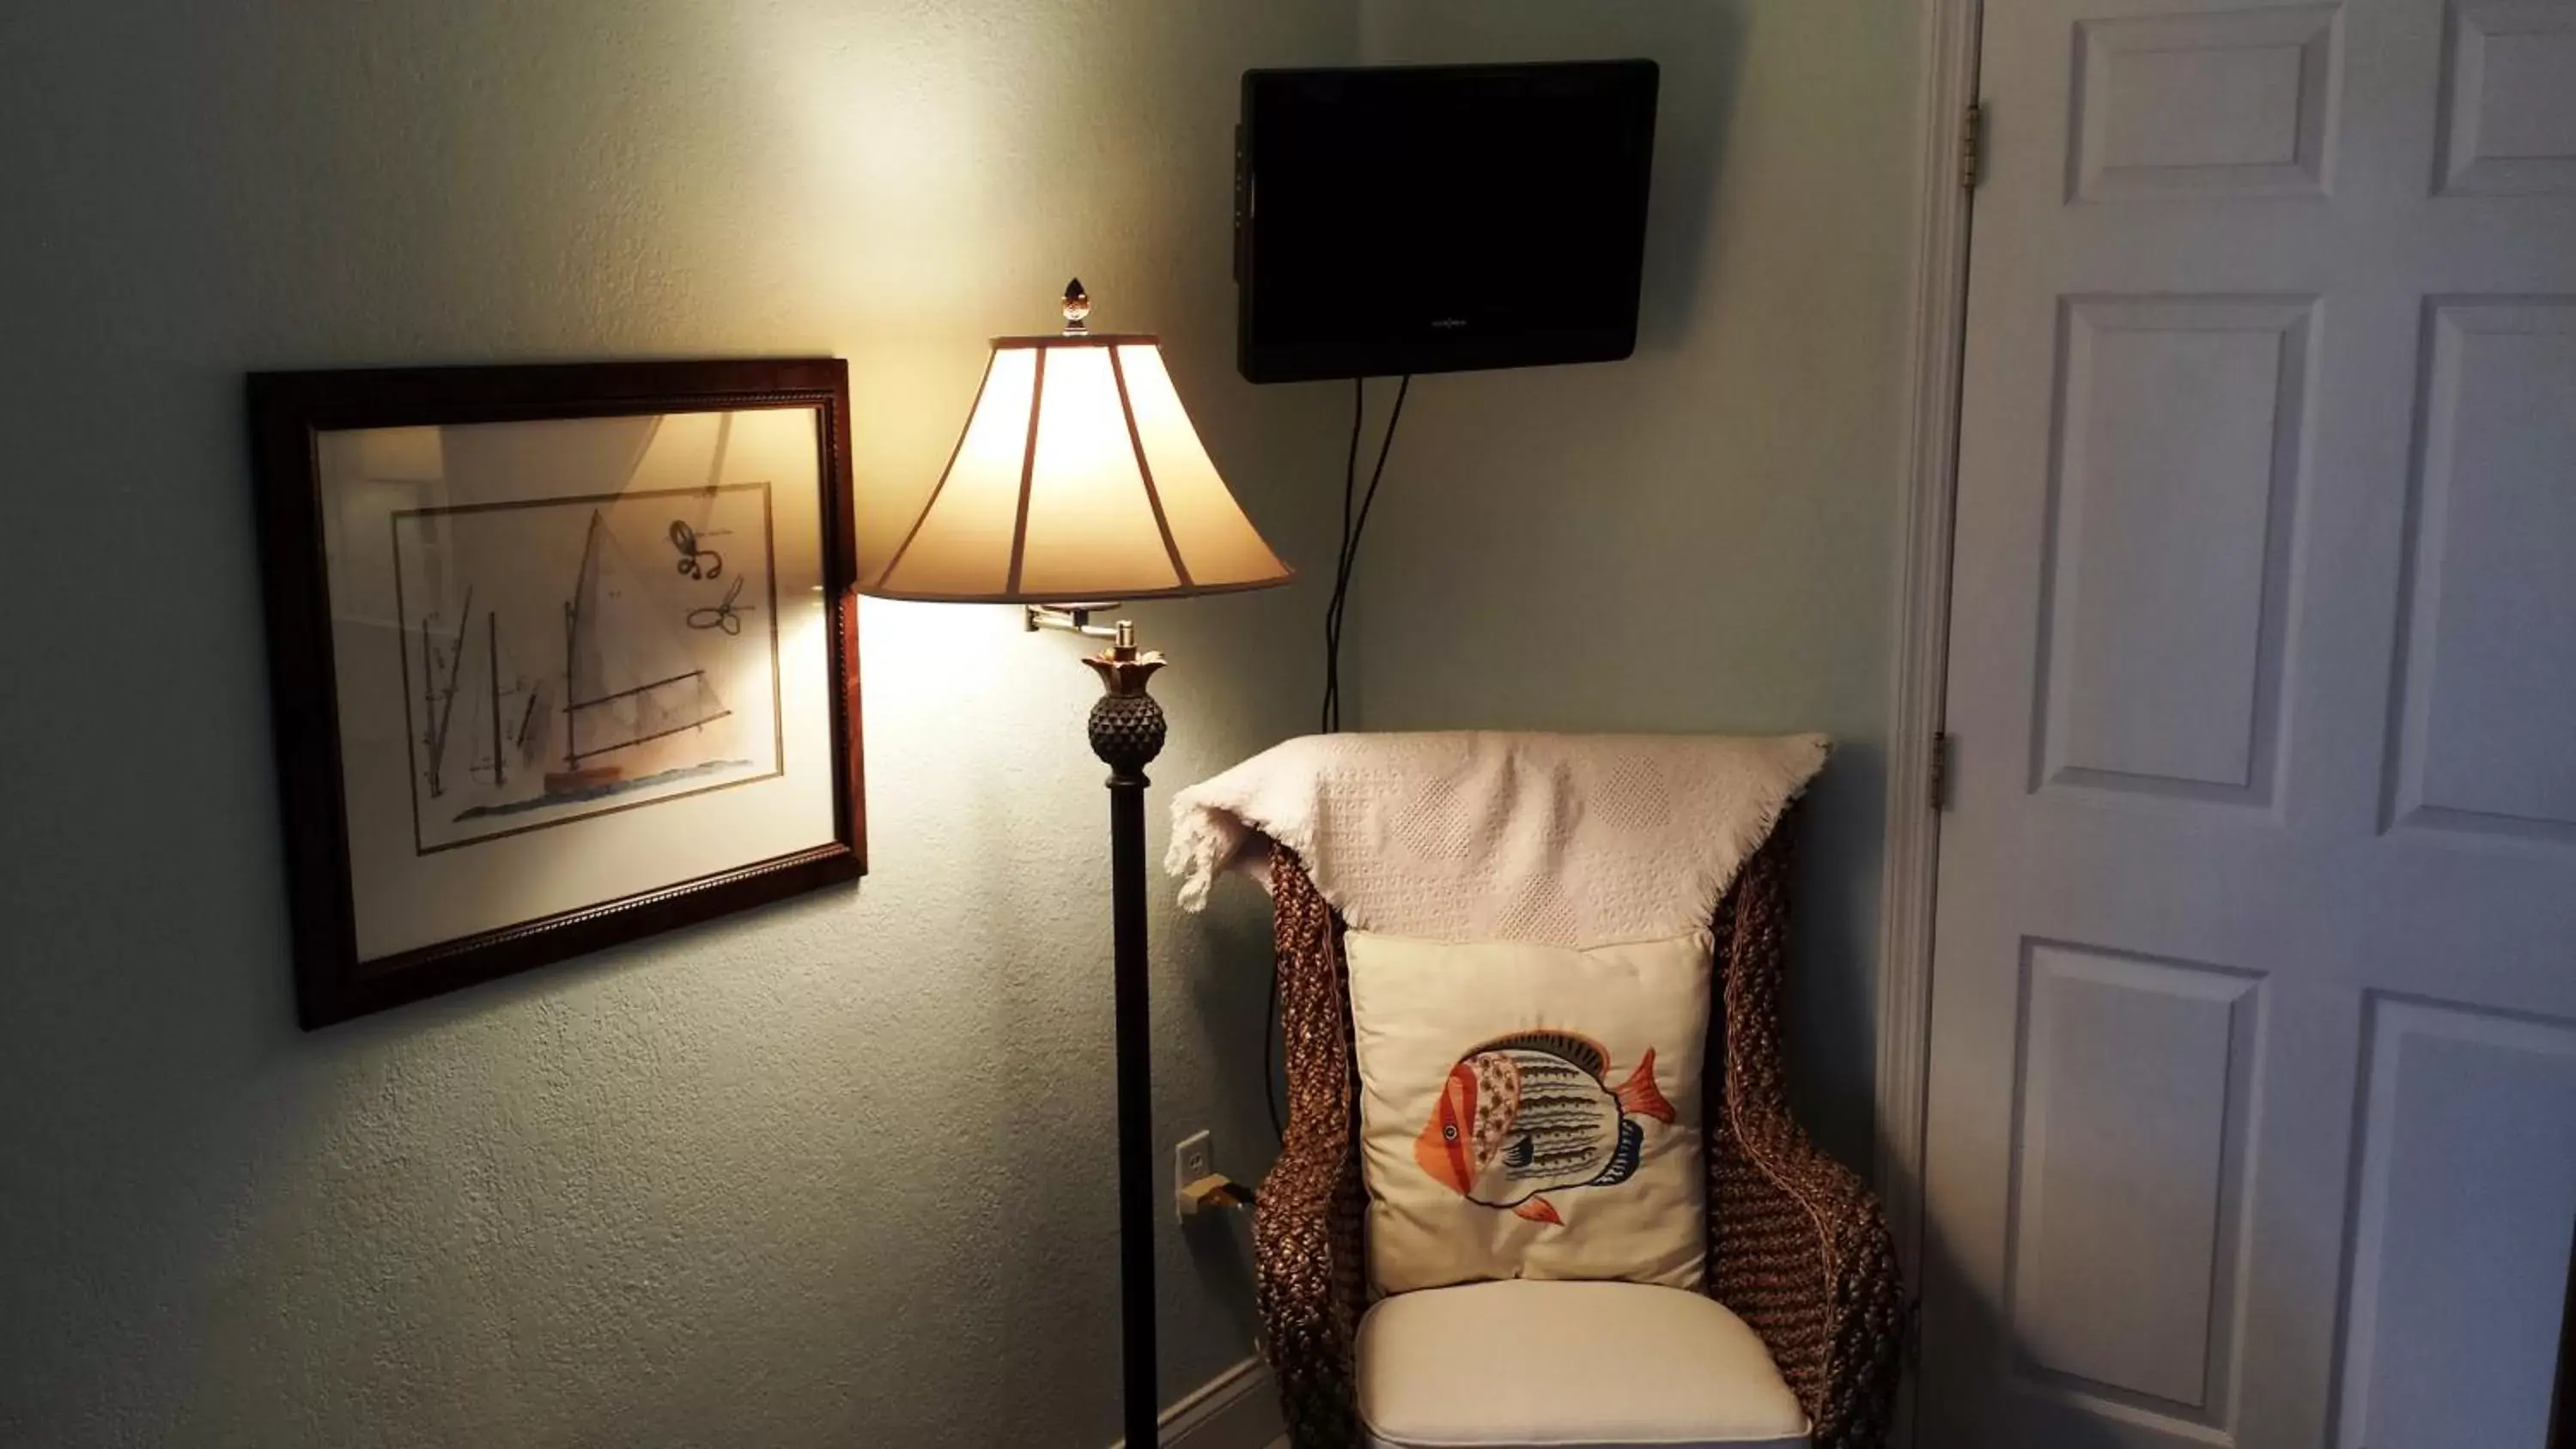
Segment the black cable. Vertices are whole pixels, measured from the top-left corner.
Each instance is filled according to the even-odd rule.
[[[1346,453],[1345,479],[1334,585],[1327,611],[1325,637],[1326,653],[1324,686],[1319,721],[1319,732],[1330,733],[1338,730],[1339,678],[1339,618],[1352,531],[1358,460],[1365,410],[1365,379],[1355,376],[1353,420]]]
[[[1350,532],[1340,567],[1340,589],[1346,611],[1348,588],[1354,573],[1359,546],[1382,479],[1409,389],[1410,377],[1409,373],[1400,378],[1399,388],[1372,472],[1370,483]],[[1337,613],[1335,624],[1337,638],[1339,631],[1339,617]]]
[[[1399,389],[1386,426],[1367,489],[1358,499],[1356,516],[1352,508],[1356,479],[1357,450],[1364,418],[1365,393],[1364,380],[1355,379],[1354,420],[1349,454],[1346,460],[1343,531],[1338,551],[1335,581],[1326,619],[1326,681],[1320,723],[1321,733],[1337,732],[1340,727],[1340,694],[1339,655],[1349,592],[1366,524],[1382,481],[1411,382],[1409,373],[1400,379]]]
[[[1346,528],[1338,562],[1334,596],[1329,607],[1327,625],[1328,648],[1333,660],[1329,681],[1329,731],[1337,731],[1340,726],[1340,697],[1338,659],[1351,585],[1354,579],[1358,552],[1373,503],[1383,479],[1385,467],[1409,388],[1410,376],[1402,377],[1367,491],[1361,499],[1356,519]]]
[[[1341,528],[1336,548],[1336,569],[1325,620],[1326,669],[1319,730],[1327,734],[1340,730],[1340,694],[1339,661],[1341,630],[1357,485],[1357,464],[1365,414],[1365,379],[1354,376],[1353,422],[1346,459]]]

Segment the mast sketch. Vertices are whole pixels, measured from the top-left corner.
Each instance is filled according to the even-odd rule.
[[[425,776],[431,798],[443,796],[445,757],[463,660],[467,626],[462,621],[444,648],[446,675],[443,685],[435,677],[442,650],[430,633],[429,616],[421,621],[423,694],[425,719],[423,743],[427,753]],[[473,590],[468,586],[459,619],[470,619]]]
[[[493,783],[496,789],[506,787],[506,769],[501,732],[501,709],[502,691],[500,683],[498,617],[496,612],[487,612],[487,638],[488,696],[490,707],[490,730],[489,741]]]

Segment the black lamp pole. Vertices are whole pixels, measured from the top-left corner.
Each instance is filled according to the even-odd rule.
[[[1126,1449],[1154,1449],[1158,1444],[1158,1388],[1153,1258],[1155,1218],[1148,989],[1144,793],[1150,782],[1144,772],[1163,746],[1167,729],[1160,706],[1147,692],[1147,680],[1165,662],[1159,653],[1137,651],[1132,624],[1120,620],[1112,647],[1083,661],[1099,674],[1105,691],[1089,713],[1088,732],[1094,753],[1109,766],[1113,899],[1124,1417]]]

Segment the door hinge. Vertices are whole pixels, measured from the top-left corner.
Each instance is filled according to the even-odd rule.
[[[1928,808],[1937,812],[1946,809],[1948,797],[1950,738],[1947,733],[1936,731],[1931,740],[1927,784]]]
[[[1963,112],[1958,140],[1960,186],[1966,190],[1975,190],[1982,178],[1982,142],[1984,114],[1982,103],[1971,103]]]

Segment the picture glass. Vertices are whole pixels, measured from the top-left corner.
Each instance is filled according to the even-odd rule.
[[[776,408],[323,431],[314,434],[330,603],[349,866],[360,962],[674,885],[833,841],[830,615],[825,588],[819,407]]]

